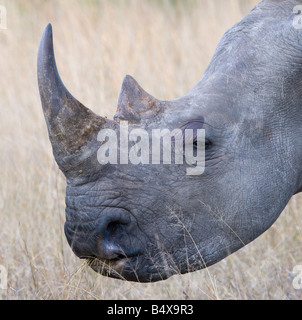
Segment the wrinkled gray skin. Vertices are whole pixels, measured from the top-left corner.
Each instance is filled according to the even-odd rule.
[[[52,29],[49,24],[43,33],[38,56],[38,77],[41,99],[55,158],[67,180],[65,233],[71,248],[78,257],[88,260],[94,270],[108,276],[134,281],[147,282],[165,279],[177,273],[185,273],[212,265],[250,242],[267,230],[276,220],[292,196],[301,191],[302,155],[302,30],[293,29],[293,7],[301,1],[270,1],[262,1],[251,13],[224,35],[209,66],[198,84],[187,95],[172,101],[160,101],[147,94],[129,75],[125,78],[114,121],[96,115],[73,98],[63,85],[57,72],[53,52]],[[183,128],[187,123],[203,118],[206,132],[206,168],[204,174],[197,176],[186,176],[187,165],[99,165],[96,153],[101,144],[97,139],[99,129],[110,128],[119,131],[119,120],[129,121],[129,129],[142,128],[151,133],[151,128]]]

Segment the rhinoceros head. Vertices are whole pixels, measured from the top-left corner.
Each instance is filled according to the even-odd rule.
[[[53,50],[52,27],[47,25],[41,40],[38,57],[38,80],[43,109],[55,158],[67,181],[65,234],[72,249],[78,257],[89,260],[90,266],[96,271],[112,277],[141,282],[163,280],[174,274],[184,273],[210,266],[252,241],[272,225],[293,195],[301,190],[302,136],[302,76],[302,31],[293,27],[295,1],[263,1],[245,18],[224,35],[210,64],[198,84],[183,97],[170,101],[160,101],[145,92],[132,77],[128,76],[124,80],[116,114],[112,120],[96,115],[75,99],[64,86],[57,71]],[[172,152],[185,142],[185,129],[191,129],[192,152],[196,155],[199,147],[203,147],[204,161],[199,167]],[[161,156],[154,157],[152,140],[157,132],[176,133],[170,135],[171,162]],[[203,143],[198,144],[198,134],[204,133]]]

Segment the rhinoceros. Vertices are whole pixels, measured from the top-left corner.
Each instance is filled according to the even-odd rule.
[[[54,54],[52,26],[48,24],[41,38],[38,55],[38,83],[44,113],[55,160],[66,178],[66,220],[64,228],[67,240],[76,256],[86,260],[93,270],[103,275],[124,280],[140,282],[154,282],[166,279],[176,274],[182,274],[209,267],[248,244],[264,232],[274,223],[288,203],[291,197],[302,190],[302,33],[300,21],[300,1],[265,0],[259,3],[248,15],[226,32],[222,38],[210,63],[202,77],[195,87],[182,97],[169,101],[158,100],[143,90],[131,76],[126,76],[123,83],[116,114],[112,120],[95,114],[74,98],[65,87],[57,70]],[[186,128],[204,130],[204,170],[199,174],[187,175],[188,163],[164,163],[163,158],[156,164],[142,162],[134,164],[130,162],[100,163],[98,153],[108,140],[99,138],[100,131],[116,132],[118,145],[115,151],[120,161],[121,125],[127,123],[128,131],[140,129],[152,136],[152,130],[177,130],[183,132]],[[175,139],[171,136],[171,149],[175,148]],[[127,143],[129,148],[132,142],[130,138]],[[193,144],[197,137],[193,134]]]

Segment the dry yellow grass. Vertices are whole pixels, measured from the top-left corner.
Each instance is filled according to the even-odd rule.
[[[8,289],[0,291],[0,298],[5,299],[301,299],[302,291],[294,289],[292,285],[294,265],[302,264],[302,221],[299,213],[302,209],[302,197],[294,197],[275,225],[256,241],[209,269],[182,276],[176,276],[164,282],[153,284],[134,284],[106,278],[96,274],[72,254],[63,234],[65,181],[54,162],[39,99],[36,77],[36,59],[39,40],[44,28],[49,21],[53,24],[56,55],[59,69],[66,86],[82,102],[96,112],[111,118],[114,114],[120,88],[124,76],[131,73],[148,92],[161,99],[171,99],[182,95],[196,84],[208,63],[222,34],[232,25],[239,20],[256,4],[257,0],[189,0],[185,1],[155,0],[75,1],[1,0],[7,9],[7,30],[0,30],[0,160],[1,166],[0,195],[0,263],[8,269]]]

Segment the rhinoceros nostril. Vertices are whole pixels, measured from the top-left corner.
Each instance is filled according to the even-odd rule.
[[[114,210],[108,214],[101,217],[97,223],[96,228],[95,227],[96,232],[99,236],[103,237],[114,232],[116,232],[116,229],[120,226],[129,224],[131,220],[129,214],[125,215],[122,213],[115,210]]]
[[[96,247],[95,254],[98,258],[110,260],[117,259],[125,258],[127,256],[122,248],[123,244],[121,240],[123,235],[127,233],[126,229],[131,220],[129,216],[114,211],[111,215],[103,216],[98,222],[95,230],[96,236]]]

